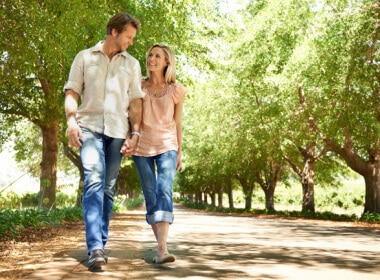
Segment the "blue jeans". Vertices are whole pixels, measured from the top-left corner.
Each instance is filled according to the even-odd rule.
[[[145,199],[146,209],[146,222],[151,225],[160,222],[168,222],[172,224],[174,219],[173,210],[172,188],[176,171],[177,151],[169,151],[159,155],[150,157],[133,156],[133,158],[140,180]]]
[[[120,151],[125,139],[117,139],[108,137],[102,134],[96,133],[81,127],[83,138],[82,145],[80,149],[80,154],[82,163],[84,170],[84,182],[83,207],[86,236],[86,241],[89,255],[95,249],[103,250],[108,238],[108,232],[110,217],[112,213],[112,209],[114,198],[114,191],[122,157]]]

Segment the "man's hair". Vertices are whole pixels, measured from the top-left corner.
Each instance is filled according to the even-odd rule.
[[[107,35],[111,35],[112,33],[112,29],[116,29],[117,33],[122,33],[124,29],[127,24],[131,24],[132,26],[138,30],[140,29],[140,24],[139,20],[132,16],[127,13],[119,13],[112,17],[109,21],[107,25]]]

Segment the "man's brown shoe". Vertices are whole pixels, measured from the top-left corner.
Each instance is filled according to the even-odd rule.
[[[93,250],[90,256],[89,255],[88,265],[89,267],[94,268],[101,267],[101,266],[106,264],[107,262],[104,256],[104,254],[102,250],[98,249],[97,250]]]

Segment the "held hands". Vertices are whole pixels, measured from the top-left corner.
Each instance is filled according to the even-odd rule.
[[[130,139],[126,139],[120,151],[121,152],[123,156],[132,156],[133,153],[137,145],[138,139],[138,137],[133,137]]]

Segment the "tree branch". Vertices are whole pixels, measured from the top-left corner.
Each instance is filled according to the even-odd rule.
[[[302,170],[287,156],[285,156],[285,159],[289,164],[295,173],[300,177],[301,177]]]

